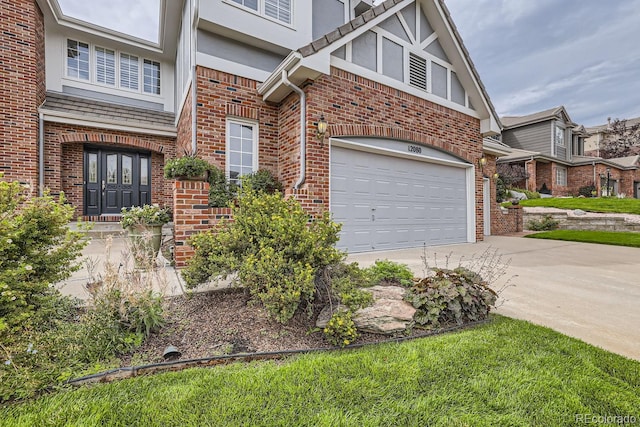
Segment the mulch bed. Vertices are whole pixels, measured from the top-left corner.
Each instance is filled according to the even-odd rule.
[[[306,313],[298,313],[285,325],[269,318],[265,310],[258,304],[251,303],[249,293],[242,289],[229,289],[229,290],[198,293],[168,298],[165,302],[165,312],[166,324],[159,333],[151,335],[135,352],[121,357],[122,367],[164,361],[162,355],[166,347],[170,345],[177,347],[181,354],[180,360],[204,358],[229,354],[271,352],[290,350],[302,350],[331,347],[322,334],[315,326],[316,311],[310,319]],[[388,340],[389,336],[362,332],[356,343],[373,343]]]

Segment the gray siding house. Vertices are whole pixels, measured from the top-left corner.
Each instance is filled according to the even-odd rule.
[[[632,185],[637,186],[639,179],[637,162],[623,162],[618,159],[603,159],[599,157],[585,156],[585,141],[590,135],[583,126],[573,122],[563,105],[543,111],[523,116],[510,116],[500,117],[503,125],[502,143],[512,148],[511,154],[498,159],[498,164],[520,165],[527,171],[527,179],[518,185],[532,191],[549,190],[554,196],[577,195],[582,187],[593,186],[598,195],[624,194],[628,196],[639,197],[639,193]]]

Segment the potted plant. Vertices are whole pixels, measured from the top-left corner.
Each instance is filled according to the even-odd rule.
[[[135,206],[128,209],[123,207],[122,211],[121,224],[127,231],[133,246],[133,253],[135,261],[137,265],[143,265],[143,261],[154,261],[160,248],[162,240],[162,229],[163,225],[169,222],[171,218],[167,209],[154,205],[145,205],[143,206]]]
[[[168,160],[164,167],[164,177],[169,179],[184,180],[207,180],[207,174],[211,165],[205,160],[197,157],[196,153],[191,153],[185,152],[184,156]]]

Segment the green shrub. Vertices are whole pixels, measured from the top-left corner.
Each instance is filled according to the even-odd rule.
[[[265,302],[268,313],[281,322],[287,322],[302,303],[311,301],[314,295],[313,278],[326,267],[344,259],[344,254],[334,248],[341,225],[332,222],[328,213],[310,222],[308,214],[294,198],[285,199],[281,193],[269,194],[259,194],[249,188],[244,190],[233,208],[233,221],[222,222],[216,229],[196,235],[189,241],[196,251],[182,274],[188,287],[192,288],[209,280],[237,273],[242,285],[247,287],[255,299]]]
[[[326,269],[329,277],[328,283],[323,283],[323,288],[328,289],[331,299],[331,303],[338,303],[347,307],[351,312],[368,306],[373,302],[373,294],[362,289],[372,285],[371,280],[367,272],[359,267],[356,262],[348,264],[341,262],[330,266]]]
[[[559,221],[553,219],[552,215],[546,215],[540,220],[535,220],[535,219],[528,221],[527,226],[527,230],[538,231],[548,231],[557,229],[559,226]]]
[[[423,279],[410,289],[407,299],[417,310],[414,316],[417,325],[429,328],[433,328],[452,323],[461,324],[465,322],[485,319],[488,315],[491,307],[495,305],[497,295],[487,284],[480,275],[464,267],[458,267],[453,270],[437,268],[434,269],[435,274]]]
[[[376,260],[374,264],[365,270],[370,278],[372,285],[385,284],[395,284],[407,287],[413,286],[413,279],[414,275],[407,265],[398,263],[388,260]]]
[[[343,347],[352,343],[357,339],[358,335],[356,327],[353,320],[351,311],[345,310],[337,310],[332,316],[323,331],[328,341],[333,345]]]
[[[228,207],[237,195],[237,186],[233,183],[228,181],[224,171],[215,166],[211,165],[209,169],[209,182],[210,186],[209,193],[209,206],[214,207]]]
[[[264,169],[261,169],[253,173],[242,177],[242,185],[243,189],[251,188],[254,192],[260,193],[273,194],[277,192],[283,192],[284,190],[283,184],[268,170]]]
[[[42,197],[33,197],[18,182],[6,182],[0,174],[0,338],[8,332],[22,330],[30,327],[34,313],[61,296],[51,285],[67,278],[79,268],[79,264],[74,262],[86,244],[83,233],[70,231],[67,226],[73,215],[74,210],[72,206],[65,204],[63,195],[57,200],[47,194]]]
[[[580,196],[589,197],[594,197],[597,193],[596,187],[593,185],[586,185],[588,186],[583,186],[579,188],[578,193]]]
[[[210,164],[205,160],[195,156],[196,155],[185,155],[185,156],[168,160],[165,164],[164,169],[164,177],[169,179],[182,178],[180,177],[193,178],[202,177],[209,170]]]
[[[509,194],[507,186],[502,178],[503,177],[498,177],[495,182],[496,184],[496,202],[501,203],[509,198]]]

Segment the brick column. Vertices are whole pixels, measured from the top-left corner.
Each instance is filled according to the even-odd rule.
[[[537,162],[534,160],[527,163],[526,164],[526,173],[528,173],[529,179],[528,177],[527,184],[527,190],[536,192],[537,175],[536,177]]]
[[[207,230],[211,227],[210,222],[211,215],[208,203],[209,183],[198,181],[175,181],[173,193],[174,237],[175,241],[174,258],[176,267],[184,267],[188,259],[193,256],[194,252],[193,248],[186,243],[190,236],[196,233]]]

